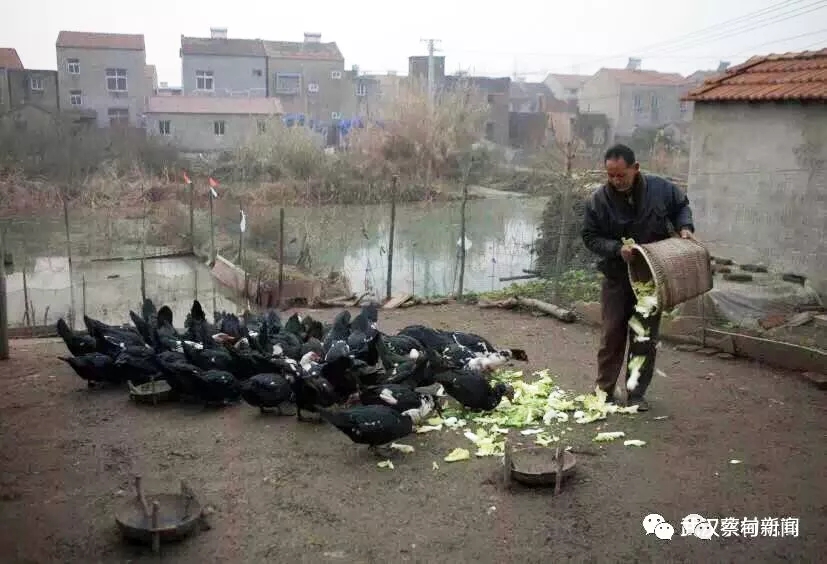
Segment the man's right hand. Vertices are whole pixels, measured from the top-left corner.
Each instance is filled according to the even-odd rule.
[[[631,262],[633,255],[633,247],[626,245],[621,247],[620,253],[623,259],[627,263]]]

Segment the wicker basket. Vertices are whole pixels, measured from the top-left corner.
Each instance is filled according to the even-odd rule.
[[[654,281],[658,300],[658,310],[662,312],[673,308],[712,289],[713,283],[711,257],[706,248],[700,242],[673,237],[668,239],[653,243],[633,246],[633,259],[628,265],[629,278],[632,283]]]

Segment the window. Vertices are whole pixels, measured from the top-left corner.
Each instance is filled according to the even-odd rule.
[[[214,134],[217,136],[223,136],[225,133],[225,122],[222,120],[217,120],[219,121],[214,121]]]
[[[342,72],[339,70],[334,70],[332,71],[331,72],[331,79],[338,80],[342,78]]]
[[[41,92],[44,90],[43,79],[40,77],[30,77],[30,90],[35,91]]]
[[[578,89],[574,88],[568,88],[570,89],[566,89],[566,94],[570,97],[576,97],[578,94]]]
[[[260,134],[264,134],[266,131],[266,123],[263,121],[259,120],[257,123],[257,127],[259,135]]]
[[[77,75],[80,74],[80,68],[78,59],[67,59],[67,69],[69,74]]]
[[[70,105],[75,106],[82,106],[82,90],[70,90]]]
[[[128,125],[129,121],[129,113],[128,109],[124,108],[110,108],[108,111],[109,122],[112,127],[120,126],[124,126]]]
[[[319,92],[319,86],[317,83],[311,82],[312,83],[308,83],[308,92],[315,93]]]
[[[125,92],[128,90],[127,85],[127,73],[126,69],[110,68],[106,70],[106,80],[107,90],[111,92]]]
[[[367,90],[368,92],[367,84],[361,82],[357,84],[356,92],[356,96],[360,97],[364,97],[367,96]]]
[[[635,95],[634,98],[634,108],[635,112],[639,113],[642,112],[643,108],[642,101],[641,97],[639,95]]]
[[[276,73],[276,83],[275,87],[276,93],[283,94],[296,94],[300,91],[301,77],[298,73]]]
[[[495,100],[495,96],[492,94],[488,94],[487,99],[487,103],[490,104],[494,104]]]
[[[595,146],[603,146],[605,143],[605,131],[602,127],[597,127],[593,129],[592,136],[592,144]]]
[[[485,127],[486,127],[485,135],[486,139],[491,140],[493,139],[494,135],[494,123],[492,122],[487,122]]]
[[[262,75],[262,70],[260,69],[253,69],[252,74],[256,77],[261,77]]]
[[[197,70],[196,73],[196,90],[214,91],[214,76],[213,71],[209,71]]]
[[[689,107],[689,103],[684,101],[683,101],[681,102],[680,103],[680,111],[682,115],[686,114],[688,111]]]
[[[657,111],[658,109],[659,101],[657,96],[656,95],[652,95],[650,100],[651,106],[652,111]]]
[[[331,119],[333,120],[337,120],[341,119],[341,116],[339,112],[332,112],[331,115]]]
[[[162,120],[158,122],[159,124],[159,133],[164,136],[169,136],[171,131],[171,124],[170,120]]]

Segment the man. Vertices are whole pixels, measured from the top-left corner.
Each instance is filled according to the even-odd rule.
[[[629,393],[629,405],[638,405],[639,412],[649,410],[644,395],[652,379],[660,319],[660,311],[644,321],[649,330],[650,341],[640,343],[634,342],[628,324],[634,312],[636,301],[628,276],[626,263],[632,258],[631,248],[622,244],[622,238],[632,239],[638,244],[647,244],[668,238],[677,232],[683,238],[694,238],[694,228],[691,209],[686,195],[672,183],[663,178],[641,173],[634,153],[629,147],[619,144],[607,149],[605,160],[608,182],[593,193],[586,207],[582,236],[586,248],[600,257],[598,268],[604,276],[601,290],[602,334],[598,360],[597,386],[608,394],[607,401],[612,401],[615,387],[623,365],[628,341],[630,356],[640,354],[646,357],[636,389]],[[628,379],[628,367],[623,377]]]

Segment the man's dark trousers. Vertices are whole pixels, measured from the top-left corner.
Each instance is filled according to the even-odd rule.
[[[612,398],[615,386],[623,366],[628,344],[628,358],[638,355],[644,355],[646,359],[641,369],[637,388],[629,393],[630,399],[642,398],[651,382],[653,376],[656,353],[656,347],[659,334],[661,313],[659,312],[646,318],[635,312],[636,299],[627,276],[616,278],[604,278],[601,290],[602,332],[600,349],[598,353],[598,375],[597,386],[608,394],[608,399]],[[629,321],[634,315],[648,331],[649,341],[634,342],[635,334],[629,327]],[[629,379],[628,362],[623,377]]]

